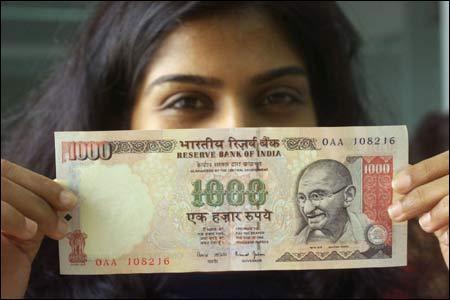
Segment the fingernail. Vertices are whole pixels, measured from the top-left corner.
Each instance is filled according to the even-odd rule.
[[[402,207],[400,203],[396,203],[392,205],[388,208],[388,212],[390,216],[390,217],[394,219],[399,217],[402,213]]]
[[[62,219],[58,219],[57,227],[57,231],[65,235],[67,232],[68,228],[68,224],[64,221]]]
[[[392,188],[397,191],[402,191],[408,189],[412,183],[411,176],[406,174],[400,174],[392,180]]]
[[[427,213],[420,217],[419,222],[422,228],[425,228],[429,226],[430,224],[431,219],[431,215],[428,211]]]
[[[27,231],[30,235],[30,236],[34,236],[37,230],[38,226],[36,222],[28,218],[25,218],[25,227]]]
[[[60,194],[60,201],[63,205],[67,207],[74,207],[77,201],[77,197],[72,192],[65,190],[63,190]]]

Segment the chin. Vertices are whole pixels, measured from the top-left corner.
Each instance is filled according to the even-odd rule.
[[[308,223],[311,229],[318,230],[319,230],[323,229],[327,222],[327,218],[325,218],[319,222],[314,222],[308,221]]]

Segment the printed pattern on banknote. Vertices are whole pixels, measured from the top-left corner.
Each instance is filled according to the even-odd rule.
[[[79,204],[72,211],[61,214],[69,223],[70,233],[59,243],[61,274],[100,274],[227,271],[248,270],[293,270],[406,266],[406,223],[393,223],[386,212],[393,199],[391,184],[393,174],[407,164],[408,138],[405,126],[381,126],[377,127],[195,129],[140,131],[71,132],[55,132],[57,177],[79,196]]]

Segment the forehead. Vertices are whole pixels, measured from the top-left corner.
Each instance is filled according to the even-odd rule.
[[[185,22],[181,24],[163,40],[151,64],[147,75],[150,79],[171,73],[187,73],[224,78],[227,83],[233,80],[239,81],[244,77],[250,77],[270,69],[292,65],[304,66],[303,61],[298,53],[292,48],[279,30],[268,16],[261,12],[255,11],[228,13],[224,15],[207,17]]]
[[[305,172],[301,178],[299,184],[299,190],[306,192],[311,191],[316,189],[320,189],[327,190],[335,186],[340,180],[340,179],[327,168],[316,168],[310,169],[305,171]]]

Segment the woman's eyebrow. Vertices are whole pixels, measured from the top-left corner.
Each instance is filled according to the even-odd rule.
[[[224,83],[222,80],[216,78],[210,77],[206,77],[198,75],[182,74],[172,74],[166,75],[160,77],[155,80],[149,85],[148,90],[157,85],[170,82],[187,83],[217,88],[223,87]]]
[[[147,88],[145,93],[148,94],[153,87],[165,83],[174,82],[183,83],[187,83],[204,86],[215,88],[220,88],[224,86],[224,81],[220,79],[212,77],[207,77],[198,75],[186,74],[171,74],[162,76],[153,81]],[[255,76],[250,79],[250,83],[253,85],[259,85],[276,79],[284,76],[291,75],[296,75],[305,76],[306,72],[305,72],[304,68],[297,66],[288,66],[270,70],[263,73]]]
[[[250,80],[251,84],[255,85],[259,85],[279,78],[284,76],[291,75],[296,75],[305,76],[306,72],[304,68],[297,66],[286,66],[288,67],[275,68],[277,69],[270,70],[261,74],[257,75]]]

